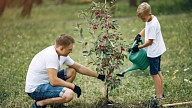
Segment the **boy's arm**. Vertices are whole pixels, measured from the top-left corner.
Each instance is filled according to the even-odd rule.
[[[147,42],[142,45],[138,46],[138,49],[140,49],[148,46],[152,44],[153,40],[154,39],[149,39]],[[145,34],[145,28],[142,30],[141,31],[139,34],[142,36]]]
[[[153,43],[153,39],[150,39],[142,45],[138,46],[136,46],[133,48],[132,49],[136,52],[140,49],[148,46],[152,44]],[[138,35],[143,36],[145,33],[145,28],[142,30],[141,31]]]
[[[142,45],[138,46],[138,49],[140,49],[148,46],[152,44],[153,43],[153,39],[149,39],[147,42]]]
[[[145,29],[146,28],[142,29],[140,33],[139,32],[140,36],[143,36],[145,33]]]
[[[142,37],[145,33],[145,28],[141,30],[141,32],[137,34],[134,40],[135,41],[136,39],[138,43],[139,42],[141,41],[141,35]]]

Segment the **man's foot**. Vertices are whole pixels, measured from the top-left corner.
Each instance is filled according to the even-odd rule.
[[[46,104],[45,106],[37,106],[36,102],[32,104],[32,108],[46,108]]]

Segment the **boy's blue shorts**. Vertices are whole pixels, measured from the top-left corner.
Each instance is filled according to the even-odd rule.
[[[148,57],[150,69],[150,74],[153,75],[157,75],[158,73],[161,69],[160,69],[161,55],[160,56],[152,58]]]
[[[33,99],[37,101],[42,100],[49,98],[59,97],[63,97],[62,96],[67,88],[62,86],[53,86],[49,83],[45,84],[42,84],[38,86],[34,92],[30,93],[27,94]],[[66,69],[63,69],[59,71],[57,76],[60,78],[64,80],[67,80]]]

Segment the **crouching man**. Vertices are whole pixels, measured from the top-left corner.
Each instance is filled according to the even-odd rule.
[[[80,97],[81,93],[81,88],[78,86],[72,83],[76,76],[76,72],[85,75],[97,78],[103,81],[104,81],[105,77],[105,75],[101,75],[76,62],[71,58],[70,58],[69,54],[72,53],[73,45],[76,41],[70,36],[65,34],[61,34],[56,40],[55,45],[50,46],[44,49],[35,55],[30,64],[28,70],[26,78],[25,92],[33,99],[35,100],[35,102],[32,106],[34,107],[32,108],[44,108],[47,106],[45,105],[59,104],[66,103],[72,100],[74,96],[74,91],[77,95],[77,97]],[[68,67],[64,69],[59,69],[64,65],[68,66]]]

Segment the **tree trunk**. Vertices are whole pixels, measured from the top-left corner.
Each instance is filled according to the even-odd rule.
[[[134,7],[138,6],[136,5],[137,1],[138,0],[129,0],[129,2],[130,6]]]
[[[64,0],[57,0],[57,4],[59,5],[64,3],[66,1]]]
[[[13,1],[15,0],[6,0],[6,7],[11,8],[9,7],[13,7]]]
[[[33,1],[35,0],[24,0],[24,6],[21,14],[23,17],[27,17],[25,16],[29,17],[30,15],[33,4]]]
[[[141,2],[148,2],[148,0],[141,0]]]
[[[37,5],[41,5],[43,1],[41,0],[35,0],[35,2]]]
[[[20,0],[19,5],[19,7],[23,7],[24,5],[25,0]]]
[[[5,9],[6,4],[6,0],[0,0],[0,17],[2,15]]]

